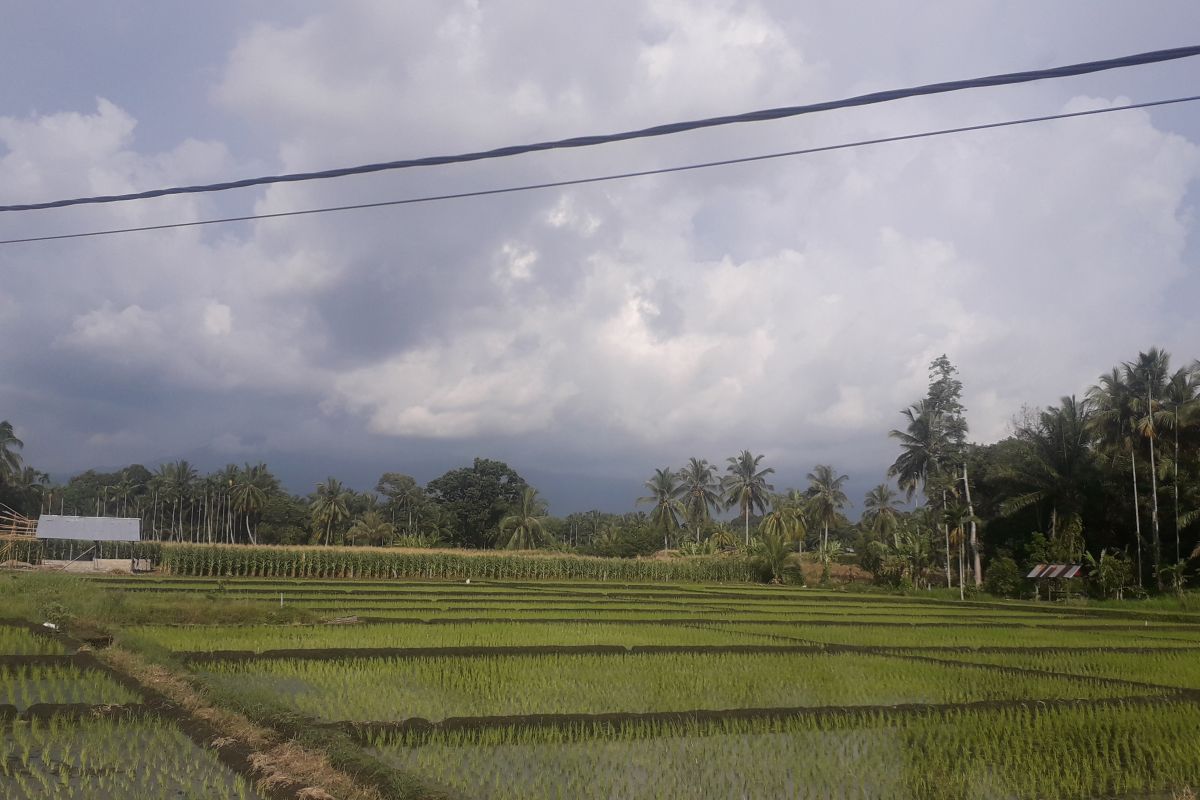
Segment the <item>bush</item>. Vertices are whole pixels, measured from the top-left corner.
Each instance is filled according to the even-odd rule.
[[[1005,553],[991,560],[984,577],[984,588],[989,594],[1005,597],[1018,597],[1021,591],[1022,577],[1021,570],[1014,559]]]

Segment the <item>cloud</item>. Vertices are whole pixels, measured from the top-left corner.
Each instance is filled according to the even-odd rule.
[[[783,486],[797,485],[815,462],[832,462],[863,486],[879,481],[895,450],[885,434],[925,389],[927,363],[944,351],[959,366],[974,437],[993,441],[1017,409],[1081,390],[1106,366],[1156,342],[1190,360],[1197,330],[1177,296],[1200,287],[1188,241],[1196,226],[1189,206],[1200,160],[1195,142],[1145,111],[698,172],[493,198],[0,250],[0,337],[37,344],[3,355],[5,415],[29,418],[30,451],[54,468],[80,465],[73,441],[109,444],[113,459],[146,460],[199,450],[213,459],[275,457],[308,482],[324,476],[324,463],[412,459],[430,470],[455,459],[504,454],[547,476],[547,493],[580,498],[563,475],[625,476],[634,488],[648,468],[697,455],[717,461],[743,448],[766,453]],[[490,146],[796,102],[1067,58],[994,52],[903,55],[890,30],[871,29],[850,49],[851,13],[715,1],[702,3],[533,4],[349,3],[291,24],[268,20],[237,30],[211,93],[213,107],[277,147],[252,154],[231,126],[227,141],[185,141],[161,153],[140,149],[131,113],[103,99],[89,110],[0,119],[0,181],[8,195],[32,199],[226,178],[264,160],[294,170]],[[311,184],[287,184],[227,197],[181,198],[31,218],[37,232],[192,218],[248,208],[264,212],[490,187],[699,160],[1124,102],[1098,82],[930,100],[583,151]],[[955,42],[997,15],[990,4],[975,4],[940,22]],[[26,225],[0,218],[0,234]]]

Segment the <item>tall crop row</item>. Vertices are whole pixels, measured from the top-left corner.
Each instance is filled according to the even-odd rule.
[[[444,552],[395,552],[386,549],[163,544],[161,565],[172,575],[210,577],[327,578],[348,579],[516,579],[693,582],[744,582],[754,580],[754,572],[745,561],[729,558],[685,558],[666,560],[643,560],[565,556],[524,556],[501,554],[468,555]]]

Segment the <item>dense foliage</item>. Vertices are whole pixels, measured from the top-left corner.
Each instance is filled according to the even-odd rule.
[[[821,583],[830,582],[836,562],[853,560],[883,584],[902,589],[942,584],[963,594],[980,588],[1011,597],[1031,591],[1023,576],[1035,562],[1085,563],[1087,578],[1053,588],[1111,598],[1152,589],[1178,590],[1194,577],[1200,528],[1200,364],[1173,368],[1169,354],[1154,348],[1102,374],[1083,395],[1069,395],[1047,409],[1023,408],[1013,420],[1010,435],[990,445],[971,444],[958,371],[944,354],[930,363],[928,393],[901,412],[902,426],[890,432],[900,451],[883,482],[866,494],[857,524],[845,515],[853,504],[843,489],[848,477],[826,463],[814,466],[804,487],[776,491],[763,455],[746,450],[717,463],[693,456],[683,468],[661,467],[645,482],[644,509],[618,515],[595,510],[554,518],[534,488],[507,463],[483,458],[422,484],[399,471],[384,473],[372,491],[355,491],[331,476],[306,496],[289,495],[265,463],[230,465],[204,476],[187,460],[161,464],[154,472],[137,463],[113,472],[85,471],[59,486],[21,460],[23,444],[8,421],[0,422],[0,502],[30,517],[47,512],[141,517],[148,539],[174,543],[547,549],[629,559],[671,549],[686,555],[736,554],[765,582],[803,582],[798,556],[808,548],[821,566]],[[279,553],[237,556],[239,574],[285,574]],[[384,569],[378,555],[338,560],[328,573]],[[180,551],[170,559],[175,570],[187,559],[200,558]],[[12,551],[10,557],[34,560],[39,552]]]

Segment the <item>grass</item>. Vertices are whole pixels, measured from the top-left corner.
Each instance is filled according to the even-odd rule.
[[[275,692],[304,713],[326,720],[399,720],[415,717],[438,720],[454,716],[489,716],[570,713],[647,712],[704,709],[942,703],[1039,698],[1105,698],[1132,694],[1129,688],[1091,681],[995,672],[893,658],[852,654],[683,654],[502,656],[477,658],[351,659],[336,662],[287,659],[250,662],[221,662],[204,665],[204,676],[231,692]]]
[[[280,607],[267,601],[224,597],[217,593],[194,593],[165,597],[151,593],[129,592],[109,587],[102,581],[58,573],[37,572],[0,575],[0,607],[6,615],[36,622],[51,621],[71,633],[85,636],[106,631],[115,626],[143,623],[212,623],[243,624],[259,622],[283,623],[316,620],[316,613],[294,606]]]

